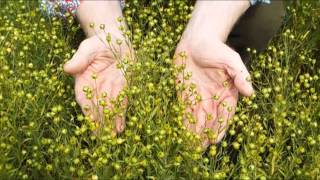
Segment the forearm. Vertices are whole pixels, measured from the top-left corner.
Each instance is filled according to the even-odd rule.
[[[199,31],[200,27],[203,34],[209,34],[203,31],[211,33],[213,37],[218,39],[224,42],[226,41],[228,36],[234,25],[241,15],[249,8],[250,4],[248,0],[236,1],[213,1],[197,0],[196,4],[189,23],[187,29],[191,29],[194,31]]]
[[[85,32],[88,37],[90,37],[102,31],[104,31],[99,28],[100,24],[104,24],[107,30],[108,31],[119,32],[118,27],[117,18],[122,16],[122,12],[120,4],[120,1],[104,1],[98,0],[94,1],[90,0],[91,1],[81,1],[81,3],[77,10],[77,17],[79,20],[81,26]],[[92,23],[96,24],[93,28],[89,26]]]

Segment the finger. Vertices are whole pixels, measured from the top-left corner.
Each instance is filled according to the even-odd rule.
[[[247,69],[241,59],[240,55],[236,53],[232,53],[234,54],[231,56],[230,55],[228,60],[226,60],[228,66],[226,68],[228,73],[233,79],[235,87],[238,89],[241,94],[245,96],[249,96],[253,94],[254,90],[253,89],[252,84],[250,81],[250,75]]]
[[[185,104],[187,106],[185,114],[184,122],[184,126],[191,131],[195,133],[196,133],[197,120],[197,116],[200,108],[200,103],[198,102],[196,102],[195,94],[192,94],[196,92],[192,92],[187,89],[187,90],[182,91],[181,98],[183,99],[181,99]]]
[[[213,120],[213,116],[217,115],[216,114],[216,109],[214,108],[214,104],[212,103],[211,94],[211,89],[209,90],[206,88],[198,84],[198,86],[199,92],[201,96],[201,100],[199,103],[199,107],[195,115],[196,115],[197,119],[196,128],[196,133],[201,134],[206,126],[206,125],[208,122]]]
[[[204,128],[205,128],[206,118],[207,113],[206,112],[203,106],[203,103],[200,103],[199,108],[197,111],[196,115],[197,121],[197,122],[195,126],[195,131],[197,134],[201,134]]]
[[[208,111],[206,119],[205,126],[207,128],[211,128],[213,126],[217,116],[218,116],[218,114],[217,109],[218,105],[217,101],[214,101],[212,102],[211,98],[209,102],[211,104],[206,106],[208,106],[208,110],[206,111]]]
[[[221,99],[225,98],[225,93],[221,92],[218,92],[214,93],[214,94],[219,96],[219,99],[215,99],[210,98],[208,101],[208,102],[205,107],[207,114],[205,124],[205,130],[203,133],[204,135],[202,141],[202,146],[203,148],[207,148],[211,143],[215,143],[211,141],[214,141],[214,131],[212,131],[212,128],[216,121],[218,116],[218,108],[219,102],[222,100],[218,100],[221,98]]]
[[[192,106],[187,108],[186,111],[186,116],[184,120],[184,126],[190,131],[194,133],[196,133],[197,120],[197,116],[200,106],[199,104],[195,104],[197,105],[192,105]]]
[[[93,59],[95,54],[95,46],[92,45],[91,39],[86,39],[88,40],[84,40],[80,45],[78,49],[71,59],[64,65],[64,71],[67,73],[74,75],[78,73],[83,72],[89,65]]]
[[[217,118],[214,124],[213,125],[212,129],[216,134],[217,136],[216,143],[222,141],[220,140],[224,137],[228,124],[228,122],[232,117],[234,115],[237,101],[237,92],[235,95],[226,97],[218,106],[218,109]]]
[[[116,115],[115,122],[115,130],[119,133],[120,133],[124,130],[125,126],[125,117],[124,112],[118,112],[120,113]],[[127,104],[127,100],[123,100],[125,101],[123,102],[126,107]],[[118,95],[113,95],[114,99],[116,99]]]
[[[180,65],[185,64],[186,59],[188,59],[189,58],[187,54],[184,49],[186,48],[184,48],[180,47],[176,49],[175,52],[173,59],[173,60],[176,65]]]
[[[196,125],[195,126],[195,132],[201,136],[202,143],[202,147],[205,148],[210,144],[208,137],[205,131],[204,130],[206,129],[207,125],[210,121],[213,122],[213,116],[215,116],[214,111],[216,110],[213,108],[213,104],[211,100],[204,100],[200,103],[199,107],[200,106],[196,113],[197,121]]]
[[[121,90],[123,89],[125,81],[124,80],[122,76],[119,76],[115,81],[115,82],[110,84],[111,90],[110,94],[112,99],[116,100],[116,101],[120,99],[117,99],[117,98]],[[117,115],[117,116],[115,120],[115,128],[118,133],[122,132],[124,130],[125,126],[125,119],[124,112],[119,112],[123,114]],[[123,105],[126,106],[127,104],[127,99],[122,100],[124,101],[119,105]],[[114,105],[111,105],[112,109]]]
[[[83,91],[83,86],[78,83],[76,79],[75,88],[75,94],[77,103],[79,104],[82,110],[83,114],[89,117],[93,120],[96,121],[99,119],[98,116],[98,112],[97,107],[98,109],[96,102],[94,101],[95,97],[94,91],[93,93],[92,91],[92,98],[90,99],[88,99]]]
[[[116,128],[117,132],[122,133],[125,128],[125,112],[123,112],[121,117],[120,118],[116,120]],[[127,107],[128,103],[128,101],[127,97],[125,97],[123,103],[124,107]]]

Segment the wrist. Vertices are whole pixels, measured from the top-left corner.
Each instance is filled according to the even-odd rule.
[[[196,33],[206,35],[210,34],[210,38],[218,39],[223,42],[226,42],[228,36],[234,25],[240,16],[249,8],[250,4],[248,0],[242,1],[201,1],[197,1],[191,18],[186,29],[187,29],[193,33]]]
[[[111,36],[114,36],[118,38],[122,38],[123,37],[123,33],[119,28],[119,24],[114,24],[110,25],[103,23],[99,24],[93,23],[91,27],[88,25],[89,27],[85,29],[86,34],[87,38],[93,37],[94,36],[98,36],[102,38],[104,39],[102,40],[106,40],[106,36],[110,33]]]
[[[78,18],[81,25],[87,36],[88,37],[90,37],[100,33],[112,31],[113,32],[120,32],[119,28],[120,24],[117,20],[120,17],[122,17],[122,11],[120,3],[120,1],[102,1],[96,0],[98,1],[83,1],[78,8],[77,13],[77,18]]]

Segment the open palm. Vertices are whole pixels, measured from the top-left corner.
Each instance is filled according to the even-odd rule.
[[[253,91],[251,83],[247,81],[249,74],[240,57],[236,52],[222,42],[211,40],[206,40],[200,41],[202,44],[188,43],[191,41],[181,40],[176,50],[177,57],[176,64],[185,64],[185,72],[191,72],[192,76],[184,82],[187,84],[192,84],[197,85],[195,89],[198,95],[200,95],[201,99],[197,98],[198,102],[191,106],[192,107],[187,110],[192,113],[197,120],[192,124],[187,118],[185,121],[185,126],[190,130],[204,137],[203,145],[206,146],[211,143],[215,143],[220,141],[224,135],[226,130],[228,121],[234,114],[238,96],[238,90],[244,95],[249,96]],[[187,89],[183,93],[183,97],[196,100]],[[186,57],[182,58],[180,53],[185,51]],[[208,138],[208,129],[211,133],[211,138]],[[180,81],[183,81],[182,77],[179,77]]]
[[[112,108],[110,100],[116,98],[125,85],[126,82],[122,71],[116,67],[117,63],[113,53],[106,43],[101,40],[106,38],[96,35],[85,40],[81,43],[77,51],[72,58],[64,67],[65,71],[75,77],[75,90],[76,100],[81,107],[84,114],[89,115],[93,120],[102,122],[103,117],[102,113],[103,107],[108,108]],[[118,117],[115,124],[116,131],[121,132],[124,128],[124,118]],[[126,46],[118,47],[118,52],[128,52],[128,48]]]

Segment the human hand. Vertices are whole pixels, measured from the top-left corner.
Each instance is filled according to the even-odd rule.
[[[90,118],[102,124],[103,116],[103,105],[106,108],[113,108],[109,101],[116,98],[125,85],[126,81],[123,73],[120,69],[116,67],[118,63],[119,57],[116,59],[113,51],[109,48],[105,33],[101,34],[98,34],[83,41],[74,55],[71,60],[66,63],[64,67],[64,71],[75,77],[75,92],[76,100],[81,107],[84,114],[90,116]],[[123,57],[130,51],[127,45],[117,45],[114,41],[121,38],[121,35],[114,33],[109,34],[112,39],[111,43],[120,56]],[[123,131],[125,123],[123,117],[116,117],[115,130],[119,132]]]
[[[192,113],[196,119],[196,123],[192,123],[187,119],[185,119],[184,125],[193,132],[203,136],[203,146],[205,147],[212,143],[218,143],[223,137],[227,128],[227,121],[234,115],[238,97],[238,91],[245,96],[249,96],[254,92],[251,84],[248,80],[249,74],[238,53],[237,53],[223,42],[221,40],[213,38],[209,39],[205,34],[193,33],[190,34],[185,34],[176,49],[176,58],[175,63],[178,65],[184,64],[186,73],[191,72],[192,76],[185,81],[181,75],[178,77],[179,81],[183,81],[188,85],[195,84],[197,94],[201,96],[201,100],[196,98],[191,98],[195,102],[188,111]],[[191,92],[188,89],[183,92],[183,98],[190,99]],[[180,54],[184,52],[186,56]]]

